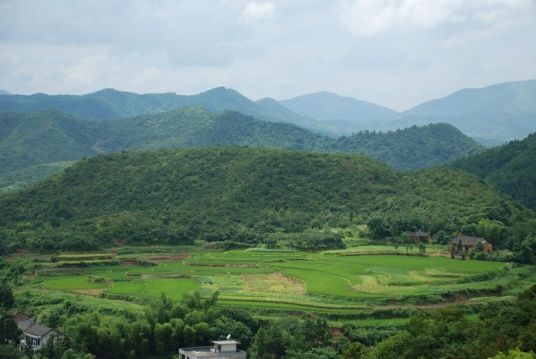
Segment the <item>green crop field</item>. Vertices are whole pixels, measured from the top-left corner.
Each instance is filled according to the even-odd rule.
[[[474,303],[508,298],[522,287],[534,282],[536,275],[533,267],[515,267],[508,263],[453,259],[438,255],[446,248],[434,247],[434,255],[370,254],[379,252],[388,254],[392,247],[371,246],[341,251],[331,251],[316,253],[293,251],[259,250],[205,251],[193,248],[165,247],[152,252],[150,248],[118,251],[92,255],[75,268],[62,266],[62,262],[44,262],[40,257],[40,265],[33,276],[26,278],[20,290],[33,290],[45,295],[72,295],[91,304],[117,306],[117,302],[142,303],[165,294],[171,300],[180,300],[185,293],[199,290],[203,294],[219,291],[220,305],[239,306],[251,309],[261,315],[281,315],[286,312],[310,312],[366,322],[367,315],[378,311],[442,305],[454,299]],[[75,260],[75,254],[63,254],[55,258]]]

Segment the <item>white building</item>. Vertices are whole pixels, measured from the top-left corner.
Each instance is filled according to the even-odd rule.
[[[213,346],[209,346],[185,348],[179,348],[179,359],[195,359],[200,358],[204,359],[213,358],[240,359],[246,359],[246,352],[238,349],[239,342],[232,340],[224,340],[220,341],[212,341]]]
[[[20,330],[24,333],[20,342],[20,347],[30,346],[33,350],[37,350],[41,349],[55,332],[52,328],[40,325],[34,322],[32,318],[23,313],[17,313],[15,316],[15,320]]]

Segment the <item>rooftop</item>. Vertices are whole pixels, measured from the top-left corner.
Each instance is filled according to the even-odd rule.
[[[44,326],[35,323],[23,330],[25,334],[29,334],[35,336],[41,336],[45,335],[50,332],[54,329]]]
[[[29,327],[34,324],[33,320],[27,315],[25,313],[19,312],[14,315],[14,319],[19,329],[23,331],[27,329]]]
[[[243,350],[239,350],[231,352],[223,352],[221,353],[216,351],[213,346],[204,346],[202,347],[179,348],[179,352],[191,357],[198,358],[204,357],[209,358],[246,358],[246,354]]]
[[[222,340],[218,341],[212,341],[212,343],[219,345],[239,345],[240,343],[240,342],[233,340]]]
[[[461,236],[452,239],[451,244],[458,244],[461,240],[462,245],[470,245],[475,246],[479,242],[484,243],[488,243],[487,242],[484,238],[468,236]]]

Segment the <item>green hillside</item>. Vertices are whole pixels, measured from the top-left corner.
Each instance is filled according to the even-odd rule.
[[[420,127],[415,126],[401,130],[386,132],[361,132],[348,137],[344,136],[331,144],[330,150],[354,153],[361,153],[389,164],[395,168],[405,170],[411,170],[440,165],[468,155],[479,153],[483,148],[472,139],[466,136],[453,126],[446,124],[434,124]]]
[[[112,121],[91,122],[78,120],[71,116],[58,111],[46,110],[25,114],[10,112],[0,113],[0,158],[5,164],[0,172],[0,189],[17,188],[45,177],[66,166],[56,166],[55,163],[76,160],[97,154],[128,150],[198,147],[233,144],[260,147],[332,152],[360,153],[385,162],[399,170],[410,170],[442,164],[464,156],[476,153],[482,149],[478,144],[451,126],[443,124],[431,125],[420,128],[415,127],[388,133],[373,133],[365,132],[337,139],[328,138],[291,124],[261,121],[234,111],[213,113],[198,107],[188,107],[168,112],[140,116]]]
[[[380,163],[363,157],[335,154],[321,154],[235,147],[217,147],[213,148],[147,152],[125,152],[83,160],[58,175],[19,193],[5,194],[0,200],[0,232],[11,248],[26,247],[45,249],[90,249],[114,243],[190,243],[195,240],[255,243],[268,241],[296,233],[313,232],[308,240],[329,241],[334,239],[322,234],[327,228],[348,226],[352,223],[363,223],[380,216],[390,235],[397,235],[411,226],[423,227],[455,233],[464,225],[478,221],[483,218],[500,221],[507,226],[517,217],[530,214],[471,175],[449,169],[437,169],[411,174],[399,174]]]
[[[200,147],[216,145],[237,144],[242,145],[294,149],[309,149],[320,148],[325,140],[319,135],[291,124],[277,123],[261,121],[234,111],[228,111],[221,113],[213,113],[198,107],[190,107],[160,114],[147,115],[100,124],[107,129],[98,143],[99,148],[108,152],[129,149],[169,148],[188,147]]]
[[[0,161],[2,168],[0,175],[10,171],[41,164],[62,161],[76,160],[88,156],[92,156],[97,153],[91,147],[98,135],[97,129],[85,122],[78,120],[71,116],[61,112],[52,110],[45,110],[40,112],[19,114],[12,112],[0,113]]]
[[[513,141],[503,146],[487,150],[477,155],[459,160],[454,163],[454,167],[462,169],[473,173],[511,196],[528,207],[536,209],[536,134],[533,134],[520,141]]]

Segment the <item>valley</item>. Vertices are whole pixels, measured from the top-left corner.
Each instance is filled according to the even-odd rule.
[[[27,1],[0,0],[0,359],[536,359],[536,63],[535,58],[536,4],[534,0],[501,1],[357,0],[316,1],[246,0]]]
[[[290,313],[314,313],[335,322],[354,320],[378,319],[378,326],[382,326],[382,314],[387,319],[406,318],[414,308],[440,306],[461,300],[470,306],[492,301],[509,301],[515,293],[525,290],[536,277],[536,273],[533,267],[512,267],[510,263],[455,260],[445,255],[445,246],[433,246],[427,251],[436,255],[421,255],[413,248],[408,256],[403,248],[398,253],[388,254],[394,248],[387,246],[381,247],[387,254],[376,254],[366,247],[358,247],[362,253],[356,254],[352,249],[314,253],[260,249],[221,251],[202,250],[195,247],[161,247],[120,247],[97,253],[67,253],[51,256],[17,256],[10,260],[28,262],[31,275],[25,276],[18,290],[48,297],[70,297],[98,308],[117,308],[125,301],[125,308],[135,308],[163,295],[177,302],[186,293],[198,290],[205,295],[218,291],[219,305],[247,308],[257,315],[278,317]]]

